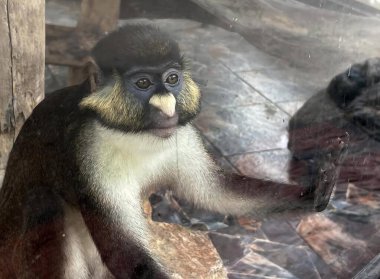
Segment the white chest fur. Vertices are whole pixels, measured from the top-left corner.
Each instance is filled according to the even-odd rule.
[[[84,160],[86,172],[94,181],[92,190],[102,205],[113,212],[112,217],[130,232],[140,237],[137,238],[144,241],[146,232],[145,224],[142,220],[141,197],[142,192],[152,187],[166,185],[156,185],[177,181],[180,173],[179,164],[181,168],[191,168],[199,153],[203,153],[203,147],[194,128],[190,125],[178,129],[175,135],[168,139],[162,139],[150,134],[137,134],[125,133],[105,128],[95,123],[95,128],[92,132],[91,144],[87,152],[88,157]]]
[[[192,126],[189,125],[178,129],[177,133],[168,139],[163,139],[147,133],[141,134],[128,134],[98,126],[94,135],[95,139],[91,149],[92,159],[95,175],[99,175],[99,179],[107,184],[111,183],[111,181],[123,179],[124,183],[133,185],[137,183],[139,187],[145,187],[150,185],[154,181],[160,181],[162,177],[175,176],[178,160],[182,161],[201,147],[198,137]]]

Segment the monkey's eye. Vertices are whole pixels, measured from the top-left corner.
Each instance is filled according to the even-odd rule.
[[[171,85],[174,85],[178,83],[179,78],[177,74],[172,74],[168,76],[166,80],[166,84],[167,83]]]
[[[142,78],[140,79],[135,83],[138,88],[143,89],[148,89],[152,84],[152,83],[149,79],[145,78]]]

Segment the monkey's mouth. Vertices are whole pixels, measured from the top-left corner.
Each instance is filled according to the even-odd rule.
[[[171,136],[176,132],[177,126],[176,124],[175,126],[158,128],[154,128],[148,129],[148,132],[151,133],[156,136],[163,138],[167,138]]]
[[[179,118],[178,114],[176,113],[171,117],[164,116],[163,114],[158,113],[152,117],[152,119],[148,127],[147,131],[152,134],[159,137],[163,138],[167,138],[171,136],[175,133],[178,126],[178,122]]]

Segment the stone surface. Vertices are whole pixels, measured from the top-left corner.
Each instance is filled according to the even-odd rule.
[[[304,103],[304,101],[291,101],[289,102],[278,102],[277,105],[283,110],[291,116],[295,114],[298,110],[299,109],[301,108]]]
[[[377,0],[326,0],[322,1],[306,0],[296,0],[298,1],[318,8],[335,11],[340,13],[357,15],[366,16],[373,16],[380,15],[380,2]]]
[[[380,254],[379,254],[367,265],[353,278],[355,279],[375,279],[380,277]]]
[[[229,158],[225,157],[217,147],[212,144],[206,137],[202,136],[203,142],[207,150],[211,156],[216,162],[219,166],[225,170],[230,171],[234,171],[236,172],[237,170],[234,165],[230,162]]]
[[[267,259],[279,266],[283,267],[297,278],[308,278],[313,279],[319,278],[318,272],[307,252],[302,246],[294,245],[288,245],[271,241],[256,240],[250,244],[250,247],[254,252],[263,256]],[[310,267],[307,270],[302,267],[306,266]]]
[[[288,115],[283,112],[273,105],[269,103],[250,106],[244,106],[237,108],[226,108],[204,107],[199,116],[195,122],[196,127],[200,130],[205,137],[215,144],[216,147],[221,151],[223,155],[233,155],[239,153],[251,152],[276,148],[286,148],[287,136],[286,128],[288,119]]]
[[[226,266],[233,266],[237,262],[243,257],[244,257],[246,253],[244,247],[243,241],[241,235],[232,235],[223,233],[211,232],[210,231],[209,236],[214,245],[218,250],[218,252],[221,256],[223,260],[223,264]]]
[[[348,230],[341,224],[334,222],[325,216],[321,215],[314,215],[303,220],[298,227],[298,231],[300,234],[308,243],[336,273],[338,278],[348,278],[359,271],[359,270],[375,256],[364,239],[359,239],[351,234],[352,228]],[[346,220],[345,224],[354,225]],[[359,231],[364,232],[363,227]]]
[[[209,105],[223,108],[243,106],[266,103],[267,100],[243,80],[245,79],[240,79],[237,75],[221,63],[219,62],[213,62],[207,63],[207,61],[194,61],[192,64],[192,72],[196,80],[198,80],[203,94],[203,101]]]
[[[296,246],[300,245],[304,245],[303,239],[298,235],[296,231],[291,225],[287,219],[276,218],[267,222],[262,223],[261,229],[265,234],[268,240],[273,242]]]
[[[254,252],[250,252],[239,261],[228,269],[229,273],[229,278],[237,279],[256,278],[275,278],[292,279],[296,279],[297,277],[285,269],[266,258],[266,257]]]
[[[180,40],[180,45],[185,53],[196,60],[203,60],[207,59],[213,61],[217,61],[221,62],[232,71],[248,71],[253,69],[269,67],[275,68],[277,59],[257,49],[248,42],[240,35],[234,32],[229,32],[211,25],[208,25],[201,28],[190,30],[183,34],[179,33],[177,36]],[[192,43],[196,41],[196,44]]]
[[[287,173],[288,167],[288,162],[290,154],[287,149],[280,149],[276,150],[271,150],[252,153],[238,154],[240,155],[230,156],[229,159],[238,170],[242,173],[248,176],[269,178],[273,180],[280,181],[284,182],[289,181]]]
[[[242,79],[247,81],[251,86],[263,94],[268,99],[277,102],[304,101],[311,97],[319,88],[315,81],[310,80],[308,76],[292,69],[282,69],[279,67],[275,69],[264,69],[257,71],[242,72],[238,74]]]
[[[47,94],[64,87],[68,85],[68,71],[69,71],[68,67],[59,66],[51,65],[46,65],[45,70],[45,93]]]
[[[237,30],[256,48],[264,51],[268,54],[287,62],[298,70],[311,74],[314,81],[327,80],[337,72],[345,68],[354,61],[360,61],[378,55],[380,48],[379,40],[380,31],[378,27],[380,23],[380,18],[374,16],[370,17],[355,16],[349,13],[342,13],[331,10],[322,9],[293,0],[284,1],[272,0],[258,0],[254,1],[246,0],[239,1],[221,0],[191,0],[204,8],[224,22],[230,24],[232,30]]]

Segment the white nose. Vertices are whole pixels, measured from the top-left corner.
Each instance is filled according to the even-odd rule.
[[[167,116],[169,117],[173,117],[175,113],[176,100],[172,93],[168,93],[170,94],[163,94],[165,95],[157,94],[153,95],[150,99],[148,103],[158,109]]]

